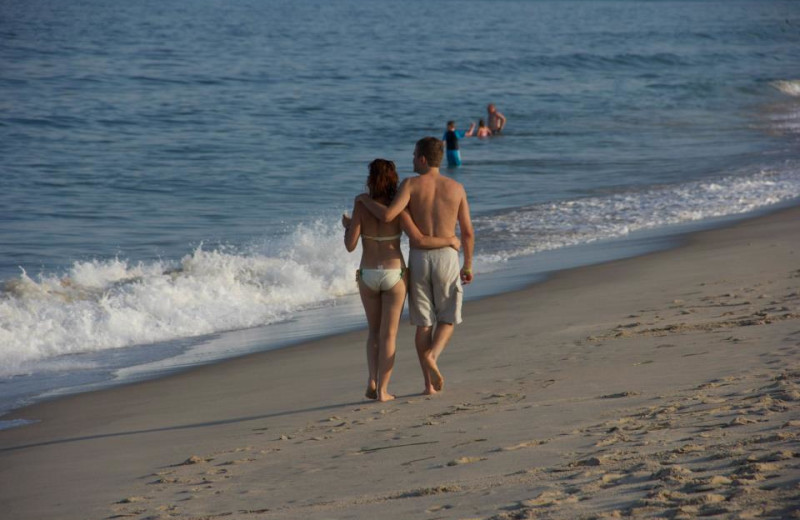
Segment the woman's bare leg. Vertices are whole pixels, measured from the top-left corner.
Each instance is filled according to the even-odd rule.
[[[392,401],[396,397],[388,392],[388,387],[395,361],[396,341],[400,320],[407,291],[406,279],[405,277],[391,289],[382,293],[382,310],[378,357],[378,401]]]
[[[369,376],[367,389],[365,395],[369,399],[378,399],[378,360],[380,329],[382,313],[382,308],[381,293],[377,293],[364,286],[363,283],[359,283],[359,289],[368,324],[368,336],[366,344],[367,360]]]

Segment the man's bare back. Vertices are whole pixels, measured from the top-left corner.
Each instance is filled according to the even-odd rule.
[[[406,181],[409,192],[409,200],[408,207],[413,219],[424,235],[439,237],[449,237],[455,235],[455,227],[458,220],[458,213],[459,207],[466,198],[463,186],[459,183],[438,173],[430,172],[418,177],[410,178]]]

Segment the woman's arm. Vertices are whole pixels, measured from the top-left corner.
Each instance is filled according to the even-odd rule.
[[[356,248],[361,232],[361,214],[364,210],[362,205],[356,202],[353,207],[352,217],[348,219],[343,215],[342,222],[345,227],[344,244],[348,252],[352,252]]]
[[[446,247],[451,247],[458,251],[462,245],[459,238],[455,236],[446,238],[435,237],[422,234],[422,233],[413,221],[408,211],[404,210],[399,216],[401,227],[408,237],[411,247],[417,249],[436,249]]]

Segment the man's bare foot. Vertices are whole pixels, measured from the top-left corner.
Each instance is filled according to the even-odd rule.
[[[438,367],[435,362],[431,361],[431,366],[429,367],[429,371],[431,383],[432,388],[437,392],[442,391],[444,384],[444,378],[438,369]]]
[[[436,392],[442,391],[444,384],[444,379],[440,372],[437,370],[435,371],[431,371],[431,377],[433,388]]]
[[[385,393],[381,393],[377,395],[377,400],[380,402],[386,402],[397,399],[396,398],[396,396],[391,394]]]
[[[366,392],[365,395],[366,398],[374,400],[378,399],[378,396],[377,389],[375,388],[368,387]]]

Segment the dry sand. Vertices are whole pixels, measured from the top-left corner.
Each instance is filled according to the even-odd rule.
[[[385,404],[364,401],[363,331],[204,367],[159,380],[59,399],[18,411],[12,417],[42,420],[35,425],[0,432],[0,516],[5,519],[283,519],[404,518],[447,519],[606,518],[800,518],[800,209],[795,208],[723,229],[695,234],[679,249],[564,272],[528,289],[466,304],[465,320],[439,362],[447,382],[444,392],[430,399],[419,395],[423,383],[412,347],[413,328],[402,326],[392,389],[399,399]]]

